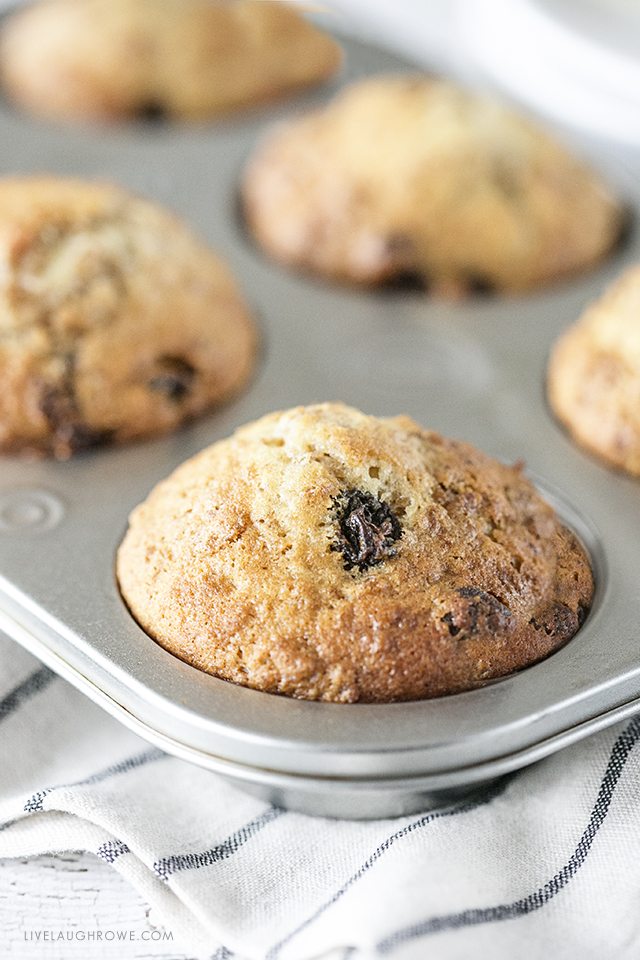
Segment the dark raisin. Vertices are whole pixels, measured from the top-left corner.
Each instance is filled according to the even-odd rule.
[[[589,607],[579,603],[577,613],[578,621],[578,625],[581,627],[585,622],[590,611]]]
[[[149,389],[163,394],[173,401],[178,402],[182,401],[191,390],[196,372],[195,368],[187,361],[182,358],[166,356],[160,359],[158,366],[158,372],[149,381]]]
[[[457,596],[464,602],[452,604],[453,608],[440,619],[447,625],[451,637],[461,634],[465,636],[473,636],[482,630],[491,633],[496,633],[508,626],[512,615],[508,607],[492,594],[479,588],[473,587],[463,587],[456,590]]]
[[[54,443],[56,455],[60,457],[70,456],[76,453],[107,444],[113,439],[113,430],[95,429],[80,423],[71,423],[60,427],[56,431]]]
[[[51,428],[52,438],[52,451],[57,458],[65,459],[78,452],[108,443],[113,439],[114,431],[105,429],[97,429],[85,424],[76,393],[75,370],[75,356],[70,353],[62,356],[63,374],[56,384],[42,383],[39,400],[39,408]]]
[[[568,639],[576,633],[580,625],[580,618],[579,613],[572,610],[563,603],[555,603],[551,608],[543,612],[541,616],[533,618],[528,622],[537,630],[542,630],[548,636]]]
[[[166,122],[170,115],[167,106],[160,101],[151,99],[140,103],[135,109],[134,113],[135,119],[145,123],[153,124]]]
[[[453,615],[450,611],[442,617],[442,622],[447,624],[450,635],[454,637],[460,633],[461,627],[456,625],[454,621]]]
[[[632,239],[635,228],[635,216],[632,207],[625,207],[621,211],[617,236],[614,251],[623,248]]]
[[[472,294],[482,297],[494,295],[496,291],[496,287],[493,281],[482,275],[471,274],[466,277],[466,284],[468,291]]]
[[[51,428],[56,429],[62,424],[74,420],[77,416],[76,404],[70,383],[62,383],[57,385],[45,384],[42,388],[38,402],[39,408]]]
[[[331,548],[342,553],[346,571],[356,567],[361,571],[365,570],[395,556],[397,552],[393,544],[402,537],[402,529],[400,523],[388,504],[369,493],[356,489],[349,489],[334,500],[334,506],[338,528],[338,536]]]
[[[429,285],[424,274],[417,270],[409,269],[397,271],[382,282],[381,287],[385,292],[417,292],[424,293],[428,292]]]

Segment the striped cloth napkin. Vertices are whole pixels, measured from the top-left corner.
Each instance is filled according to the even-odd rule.
[[[23,857],[47,852],[90,851],[117,870],[138,889],[173,936],[194,957],[300,960],[323,957],[458,960],[474,957],[574,960],[636,960],[640,955],[640,733],[640,717],[583,742],[460,803],[404,819],[360,823],[315,819],[281,810],[242,794],[207,772],[152,749],[12,643],[0,637],[0,857]]]

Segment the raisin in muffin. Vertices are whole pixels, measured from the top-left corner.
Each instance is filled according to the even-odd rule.
[[[256,337],[253,322],[228,271],[215,254],[169,213],[114,186],[50,178],[1,179],[0,184],[0,451],[33,451],[65,458],[77,450],[106,441],[119,442],[166,431],[231,395],[245,383],[253,367]]]
[[[549,363],[548,394],[552,409],[578,442],[613,465],[640,476],[640,266],[630,269],[595,303],[589,307],[579,321],[562,336],[553,349]]]
[[[330,105],[275,131],[257,151],[244,176],[244,209],[249,228],[266,252],[282,262],[341,281],[370,285],[409,280],[418,282],[436,294],[455,297],[474,292],[514,292],[528,290],[588,267],[604,256],[618,237],[621,219],[618,205],[598,178],[537,127],[496,102],[473,95],[443,81],[410,75],[375,77],[346,88]]]
[[[584,549],[517,468],[502,465],[469,446],[424,429],[406,416],[380,420],[339,404],[324,404],[268,415],[184,463],[135,510],[118,555],[117,568],[122,594],[139,624],[166,649],[200,669],[243,685],[299,698],[343,702],[404,700],[431,697],[471,688],[537,661],[568,640],[578,629],[592,601],[593,579]]]
[[[9,18],[1,33],[0,66],[5,88],[14,100],[38,114],[54,118],[143,119],[175,118],[197,120],[277,97],[325,79],[336,71],[340,58],[338,45],[283,3],[264,0],[44,0]]]

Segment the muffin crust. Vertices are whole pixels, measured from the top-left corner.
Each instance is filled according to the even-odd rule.
[[[159,484],[133,514],[116,563],[123,597],[143,629],[166,649],[200,669],[242,685],[299,698],[342,702],[407,700],[438,696],[474,687],[540,660],[575,634],[592,602],[593,579],[584,549],[516,467],[504,466],[469,446],[424,429],[406,416],[380,420],[339,404],[321,404],[268,415],[200,453]]]
[[[276,130],[260,146],[244,175],[244,207],[249,228],[266,253],[284,263],[337,280],[364,285],[417,282],[433,293],[454,298],[477,293],[525,291],[588,268],[607,254],[619,235],[621,216],[617,203],[597,177],[536,126],[496,102],[467,93],[447,82],[419,76],[385,76],[364,80],[345,89],[328,106]]]
[[[35,113],[56,119],[204,119],[279,97],[329,78],[340,63],[339,47],[331,39],[279,0],[44,0],[10,17],[0,35],[0,68],[4,86],[14,100]]]
[[[548,387],[549,400],[553,410],[578,443],[611,464],[640,477],[640,266],[630,269],[595,303],[588,308],[578,322],[563,335],[554,347],[549,364]]]
[[[76,451],[105,442],[122,442],[170,430],[240,390],[252,371],[256,344],[255,325],[227,269],[217,256],[169,213],[114,186],[53,178],[7,179],[0,181],[0,407],[0,451],[42,453],[65,459]]]

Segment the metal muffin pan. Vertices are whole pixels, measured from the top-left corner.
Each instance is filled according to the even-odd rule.
[[[640,537],[639,484],[602,466],[575,447],[545,408],[544,379],[547,353],[553,340],[627,263],[640,258],[640,238],[634,229],[621,250],[591,274],[524,297],[475,299],[459,304],[440,303],[419,293],[365,292],[333,286],[280,269],[253,247],[236,215],[239,174],[255,142],[270,123],[331,96],[333,86],[287,104],[207,127],[53,128],[1,106],[2,173],[50,172],[112,179],[175,209],[227,257],[263,324],[264,352],[251,387],[224,408],[164,439],[89,453],[66,463],[0,458],[0,627],[127,725],[166,750],[208,768],[272,802],[314,814],[365,818],[397,815],[436,805],[541,757],[640,708],[640,593],[637,582]],[[406,412],[427,426],[470,442],[508,462],[524,457],[530,474],[591,551],[598,586],[593,610],[577,637],[545,661],[481,689],[435,700],[381,705],[336,705],[298,701],[242,688],[201,673],[164,651],[137,626],[119,597],[113,560],[131,509],[180,462],[247,421],[277,408],[338,398],[377,415]],[[407,66],[390,55],[347,40],[345,78]],[[614,165],[597,145],[581,145],[629,203],[640,204],[640,189],[618,156]]]

